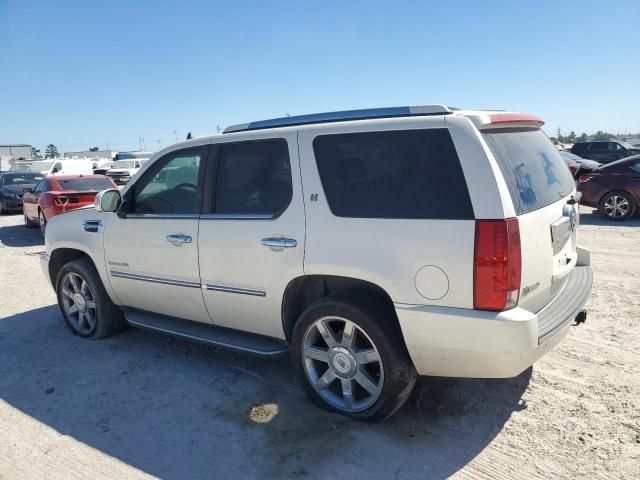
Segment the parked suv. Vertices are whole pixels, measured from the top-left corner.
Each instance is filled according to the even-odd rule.
[[[612,140],[607,141],[600,141],[578,142],[573,145],[570,152],[583,158],[594,160],[600,163],[606,164],[630,156],[640,154],[640,149],[622,141]]]
[[[339,112],[262,121],[227,128],[223,134],[190,140],[159,151],[123,190],[111,189],[97,194],[95,209],[82,209],[52,219],[47,229],[43,271],[55,289],[63,317],[74,334],[91,339],[107,337],[127,324],[269,357],[289,351],[296,370],[311,399],[319,405],[357,419],[385,419],[401,406],[411,391],[417,375],[495,378],[513,377],[521,373],[562,339],[574,319],[582,320],[592,281],[588,251],[576,247],[577,209],[574,181],[557,151],[540,129],[543,122],[535,116],[517,113],[462,111],[438,105]]]

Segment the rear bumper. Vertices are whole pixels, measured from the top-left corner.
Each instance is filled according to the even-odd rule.
[[[494,312],[431,306],[395,305],[396,310],[407,348],[419,375],[479,378],[507,378],[517,376],[554,347],[566,334],[571,324],[586,302],[591,291],[592,281],[591,266],[577,266],[566,285],[554,299],[540,312],[534,313],[518,307],[504,312]]]

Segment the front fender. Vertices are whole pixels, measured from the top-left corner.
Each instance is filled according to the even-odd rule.
[[[111,287],[108,277],[105,261],[103,237],[103,231],[105,220],[105,214],[97,211],[93,207],[74,210],[51,218],[47,225],[45,239],[45,252],[51,258],[56,250],[63,249],[73,249],[84,253],[92,260],[101,279],[106,292],[115,303],[120,303]],[[100,227],[84,229],[86,221],[100,222]]]

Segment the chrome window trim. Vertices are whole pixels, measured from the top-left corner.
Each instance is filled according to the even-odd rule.
[[[233,293],[253,296],[266,297],[266,291],[258,289],[243,288],[237,287],[233,287],[224,285],[216,284],[204,284],[203,288],[209,291],[219,291],[229,293]]]
[[[111,270],[110,275],[117,278],[121,278],[144,281],[155,283],[179,286],[194,288],[201,288],[200,282],[191,281],[174,279],[147,275],[137,274],[127,272]]]
[[[200,215],[196,214],[158,214],[136,213],[127,213],[126,218],[136,218],[151,219],[155,218],[172,219],[198,219]]]
[[[272,214],[261,214],[257,213],[253,214],[249,213],[212,213],[208,214],[204,214],[200,216],[200,219],[207,220],[271,220],[276,217]]]

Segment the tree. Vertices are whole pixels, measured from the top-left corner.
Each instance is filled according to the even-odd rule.
[[[42,158],[40,150],[34,147],[31,148],[32,158],[36,160],[37,160]]]
[[[601,130],[597,131],[593,137],[593,140],[599,141],[610,140],[610,139],[615,136],[605,131],[599,131]]]
[[[574,131],[571,131],[567,138],[568,142],[571,143],[575,143],[576,139],[576,135]]]
[[[45,158],[54,158],[59,157],[59,153],[56,146],[53,144],[48,144],[45,150]]]
[[[588,141],[588,136],[587,134],[583,132],[580,136],[578,136],[576,140],[580,142],[584,142]]]
[[[95,146],[94,147],[90,147],[89,150],[91,152],[95,152],[99,150],[99,147]]]

